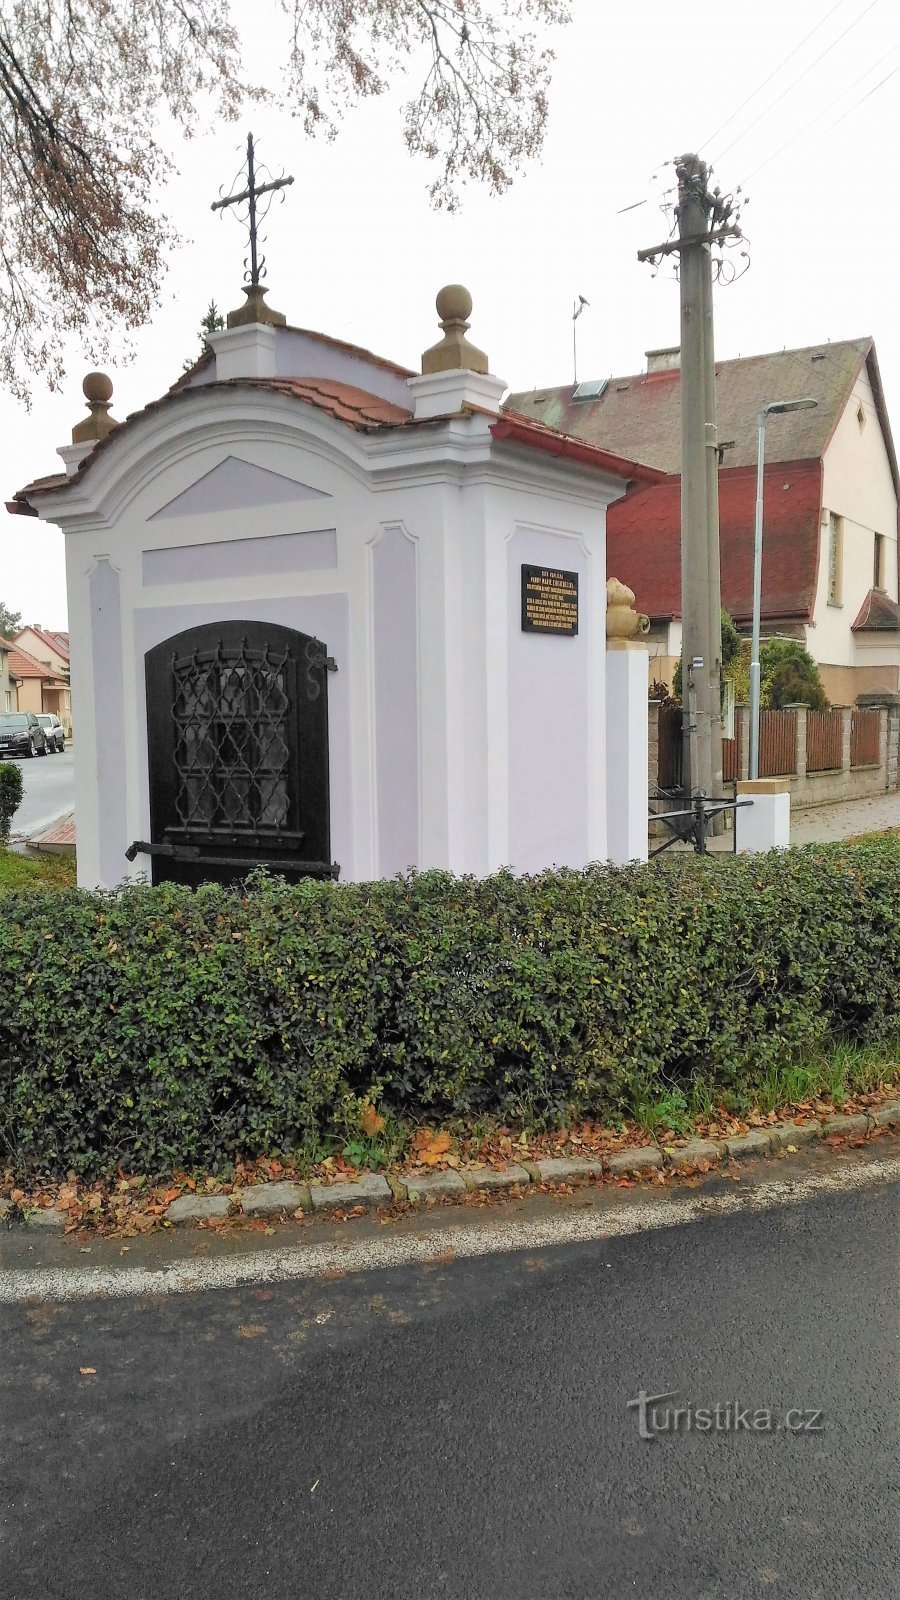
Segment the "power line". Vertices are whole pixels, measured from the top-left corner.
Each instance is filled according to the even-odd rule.
[[[773,79],[803,47],[846,0],[837,0],[824,17],[820,19],[786,57],[778,63],[767,76],[708,138],[703,141],[700,148],[705,149],[730,125],[741,112]]]
[[[817,143],[819,139],[824,137],[829,133],[900,71],[900,67],[896,67],[864,94],[823,130],[802,150],[797,153],[798,157],[803,155]],[[761,169],[757,168],[757,172]]]
[[[801,128],[791,135],[773,154],[768,157],[741,181],[745,184],[758,173],[775,160],[798,139],[802,138],[811,128],[835,107],[831,105],[821,111]],[[844,113],[812,140],[808,148],[851,112],[893,76],[893,72],[888,74],[850,106]],[[837,99],[841,99],[887,60],[900,46],[893,46],[886,56],[871,65],[851,84],[842,93]]]
[[[871,0],[864,10],[793,80],[786,87],[726,148],[714,159],[720,160],[728,153],[780,103],[869,13],[880,0]]]

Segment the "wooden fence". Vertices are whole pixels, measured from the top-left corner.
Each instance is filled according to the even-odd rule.
[[[843,716],[840,710],[821,712],[809,710],[807,714],[807,753],[806,760],[807,772],[818,772],[842,769]]]
[[[797,719],[796,712],[791,710],[761,710],[759,736],[759,777],[764,778],[790,775],[796,771]]]
[[[851,715],[850,761],[851,768],[869,765],[877,765],[880,760],[880,717],[877,709],[855,709]]]

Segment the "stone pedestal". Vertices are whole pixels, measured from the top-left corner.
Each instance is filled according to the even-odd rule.
[[[768,779],[746,780],[737,784],[737,800],[752,799],[752,806],[739,806],[735,813],[736,845],[737,853],[758,853],[777,848],[787,848],[790,843],[790,785],[786,779]]]
[[[619,865],[635,860],[646,861],[648,854],[648,710],[649,658],[645,645],[629,640],[608,639],[606,657],[607,773],[607,854],[613,863]]]

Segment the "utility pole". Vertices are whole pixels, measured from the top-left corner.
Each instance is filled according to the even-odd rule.
[[[664,255],[679,254],[681,341],[681,534],[683,755],[682,786],[685,797],[722,795],[721,716],[721,595],[718,512],[718,472],[712,294],[712,245],[741,236],[730,199],[709,188],[709,168],[697,155],[687,154],[676,160],[678,237],[639,253],[638,260],[657,263]]]

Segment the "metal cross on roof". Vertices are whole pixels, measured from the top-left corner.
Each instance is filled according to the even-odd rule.
[[[249,263],[245,258],[245,277],[253,287],[259,284],[265,268],[265,256],[258,257],[258,226],[267,213],[270,200],[261,212],[257,202],[261,196],[270,195],[291,185],[294,181],[293,176],[284,176],[261,183],[257,182],[258,170],[264,173],[268,170],[256,168],[254,140],[252,133],[247,136],[247,156],[246,160],[247,184],[241,191],[221,198],[210,205],[213,211],[221,210],[247,202],[248,210],[247,221],[250,245]]]

